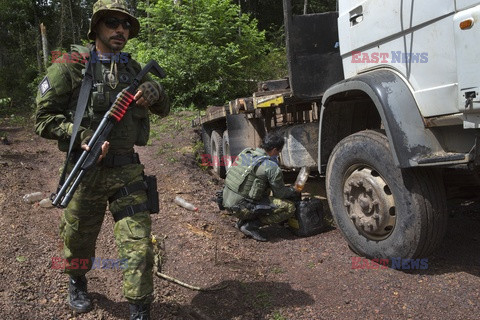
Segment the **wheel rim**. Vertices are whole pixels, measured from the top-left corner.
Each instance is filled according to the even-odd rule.
[[[396,209],[394,199],[390,188],[386,182],[376,170],[366,166],[358,166],[350,168],[347,172],[346,178],[344,182],[344,204],[350,219],[359,232],[371,240],[383,240],[390,236],[394,229],[396,222]]]

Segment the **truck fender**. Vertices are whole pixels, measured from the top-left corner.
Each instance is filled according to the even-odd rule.
[[[379,114],[388,138],[395,164],[402,168],[417,166],[417,159],[432,153],[443,150],[438,141],[429,129],[425,128],[424,120],[418,108],[417,104],[410,88],[402,77],[393,70],[380,69],[367,72],[337,83],[329,88],[325,93],[322,99],[322,106],[320,114],[319,147],[319,160],[322,152],[321,140],[322,128],[324,112],[330,102],[340,98],[346,100],[345,94],[355,92],[362,92],[368,96],[374,104]]]

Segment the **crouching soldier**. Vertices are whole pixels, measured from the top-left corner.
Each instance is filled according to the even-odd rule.
[[[265,137],[260,148],[253,149],[247,148],[240,153],[232,167],[228,170],[223,191],[223,206],[233,215],[239,219],[236,225],[242,233],[259,241],[268,241],[260,232],[260,226],[283,222],[293,216],[295,212],[295,203],[286,199],[294,199],[300,196],[293,188],[286,187],[283,178],[283,174],[277,159],[285,143],[284,138],[278,135],[270,134]],[[269,196],[271,191],[274,196]]]

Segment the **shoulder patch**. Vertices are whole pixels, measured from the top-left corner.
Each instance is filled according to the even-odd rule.
[[[51,89],[51,86],[49,80],[47,76],[46,75],[39,85],[39,89],[42,97]]]

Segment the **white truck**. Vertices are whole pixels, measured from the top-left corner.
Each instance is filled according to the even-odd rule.
[[[372,258],[420,258],[429,255],[440,243],[447,227],[447,205],[443,172],[452,168],[469,169],[473,176],[480,162],[479,130],[480,122],[480,74],[476,69],[480,60],[480,0],[338,0],[338,12],[293,15],[290,0],[283,0],[289,77],[281,80],[263,82],[252,96],[231,101],[228,106],[208,107],[206,115],[195,120],[194,124],[201,125],[206,149],[212,156],[215,170],[222,176],[234,156],[247,146],[257,145],[267,132],[276,131],[285,135],[286,144],[281,156],[281,163],[286,168],[311,167],[324,176],[327,199],[336,224],[352,249],[360,255]]]

